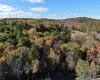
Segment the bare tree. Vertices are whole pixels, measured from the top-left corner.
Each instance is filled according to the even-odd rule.
[[[10,66],[11,66],[12,72],[12,74],[16,76],[17,74],[18,80],[20,80],[20,76],[22,73],[23,72],[22,67],[22,61],[20,59],[16,59],[16,60],[12,62]]]

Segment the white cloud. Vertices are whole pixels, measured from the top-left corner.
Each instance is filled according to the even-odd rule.
[[[40,14],[35,14],[31,12],[19,11],[15,11],[11,13],[11,17],[24,18],[37,18],[41,16]]]
[[[53,14],[49,14],[48,13],[47,18],[52,19],[60,19],[61,17],[61,15],[54,13]]]
[[[44,3],[44,0],[27,0],[28,2],[33,3]]]
[[[0,4],[0,18],[38,18],[42,15],[38,14],[36,14],[31,12],[27,12],[19,10],[15,10],[17,9],[12,7],[12,6]]]
[[[52,16],[57,16],[57,14],[52,14]]]
[[[59,14],[56,13],[52,14],[48,14],[47,18],[52,19],[64,19],[69,18],[73,18],[79,16],[76,14]]]
[[[54,18],[58,15],[54,13],[55,14],[49,14],[48,17]]]
[[[0,11],[10,12],[15,10],[14,9],[12,6],[10,6],[2,4],[0,4]]]
[[[38,18],[42,16],[40,14],[36,14],[31,12],[19,11],[12,11],[11,13],[1,12],[0,13],[0,18]]]
[[[76,17],[78,15],[76,14],[64,14],[65,16],[70,17]]]
[[[29,9],[34,12],[47,12],[48,10],[48,8],[41,7],[38,7],[34,8]]]

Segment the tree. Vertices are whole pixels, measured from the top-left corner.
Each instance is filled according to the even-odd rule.
[[[86,36],[81,34],[74,34],[73,36],[72,34],[72,39],[75,43],[76,42],[81,45],[85,43],[86,39]]]
[[[2,63],[0,61],[0,80],[4,80],[4,73]]]
[[[90,76],[88,72],[88,66],[89,68],[88,62],[84,61],[80,59],[79,59],[76,66],[76,71],[78,78],[77,76],[76,80],[87,80]]]
[[[32,60],[31,67],[32,65],[32,71],[33,73],[37,73],[37,72],[39,69],[39,62],[36,58],[36,60]]]
[[[55,30],[51,32],[51,35],[52,39],[57,40],[61,39],[60,38],[60,34],[59,36],[60,33],[56,30]]]
[[[20,80],[20,76],[23,72],[22,67],[22,61],[20,59],[17,59],[13,60],[10,64],[12,70],[12,74],[15,76],[17,76],[18,80]]]
[[[38,59],[40,58],[40,54],[38,50],[38,47],[34,44],[32,45],[31,46],[30,50],[32,58],[35,59],[33,58]]]
[[[28,80],[30,80],[29,76],[31,76],[29,74],[32,69],[31,65],[28,64],[30,63],[26,63],[26,66],[25,64],[23,68],[25,73],[28,77]]]
[[[4,43],[0,43],[0,58],[3,54],[3,50],[4,52],[5,47]]]
[[[48,27],[47,29],[43,24],[40,24],[37,28],[38,33],[39,32],[43,32],[48,31]]]
[[[25,65],[29,60],[29,48],[25,47],[19,47],[18,50],[18,57],[21,61],[22,60],[23,65]]]
[[[6,80],[12,77],[11,70],[11,69],[8,64],[7,64],[4,62],[0,60],[0,80]]]
[[[71,32],[67,29],[63,29],[60,33],[60,39],[65,42],[71,41],[70,40],[71,36],[70,38],[71,33],[70,35]]]
[[[44,37],[46,37],[50,35],[50,32],[46,31],[45,33],[44,31]]]
[[[68,69],[72,70],[75,69],[75,64],[76,60],[75,60],[72,52],[67,52],[66,54],[67,58],[66,56],[66,61],[68,68]]]

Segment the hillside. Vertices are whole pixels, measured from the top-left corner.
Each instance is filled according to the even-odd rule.
[[[1,19],[0,22],[0,80],[68,80],[91,80],[99,76],[100,74],[100,32],[99,34],[100,26],[100,21],[95,19],[87,18],[76,18],[61,20],[41,19],[27,19],[22,18],[18,19],[15,18],[11,19]]]
[[[71,29],[80,31],[84,32],[93,31],[100,32],[100,20],[96,19],[89,18],[85,17],[80,17],[76,18],[70,18],[62,20],[58,20],[46,19],[39,19],[25,18],[17,18],[7,19],[7,21],[15,22],[13,21],[17,22],[15,21],[21,21],[19,20],[27,22],[33,26],[35,27],[39,25],[39,24],[43,24],[44,26],[48,28],[57,27],[69,27]]]

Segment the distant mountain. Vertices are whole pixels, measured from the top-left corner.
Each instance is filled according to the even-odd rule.
[[[64,22],[66,23],[70,22],[73,29],[78,30],[84,32],[89,31],[93,31],[100,32],[100,20],[98,19],[89,18],[85,17],[77,17],[79,18],[75,18],[65,19]]]
[[[27,22],[33,26],[35,27],[39,26],[36,24],[42,24],[46,27],[48,28],[57,27],[68,27],[70,29],[81,31],[83,32],[92,31],[100,32],[100,20],[99,19],[95,19],[86,17],[79,17],[75,18],[71,18],[59,20],[53,19],[45,19],[47,18],[40,19],[26,18],[13,18],[5,19],[1,19],[1,22],[3,20],[12,21],[10,22],[19,21],[23,21]]]

